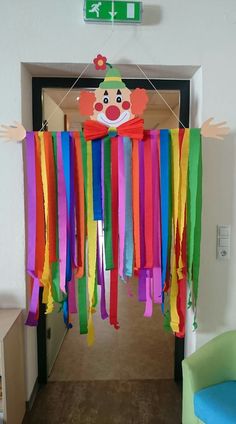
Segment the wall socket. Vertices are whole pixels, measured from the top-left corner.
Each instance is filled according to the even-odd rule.
[[[217,225],[217,259],[222,260],[226,260],[230,259],[230,239],[231,229],[230,225]]]

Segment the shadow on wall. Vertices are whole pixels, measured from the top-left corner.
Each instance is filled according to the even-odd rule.
[[[160,24],[162,19],[162,13],[161,9],[159,5],[153,6],[148,6],[143,5],[143,18],[142,25],[147,26],[152,26]]]
[[[18,302],[19,303],[18,299],[11,293],[10,293],[4,292],[6,293],[1,293],[0,300],[0,308],[5,309],[23,309],[19,306]]]
[[[201,260],[200,277],[199,281],[198,322],[199,333],[209,333],[218,332],[225,328],[228,324],[227,311],[229,300],[234,295],[233,290],[233,281],[231,269],[233,265],[232,260],[216,260],[216,250],[217,224],[229,224],[234,225],[234,214],[233,210],[234,196],[234,183],[235,167],[234,160],[236,152],[236,147],[234,141],[236,134],[232,134],[223,141],[203,140],[203,203],[202,226]],[[232,311],[232,302],[229,307]]]

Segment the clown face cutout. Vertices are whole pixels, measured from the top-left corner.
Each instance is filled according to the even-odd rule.
[[[94,92],[81,92],[79,100],[79,109],[81,114],[89,116],[91,120],[97,121],[108,127],[114,127],[116,128],[128,121],[138,116],[142,115],[146,107],[148,100],[147,92],[143,89],[136,89],[132,92],[127,88],[122,80],[118,69],[114,68],[108,69],[108,71],[104,80]]]

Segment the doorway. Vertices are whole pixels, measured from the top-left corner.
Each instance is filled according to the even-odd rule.
[[[160,306],[156,305],[154,315],[151,320],[143,318],[143,304],[139,304],[136,299],[135,280],[131,280],[130,294],[124,285],[120,284],[119,295],[120,305],[123,309],[119,318],[121,329],[117,332],[106,322],[102,322],[96,313],[97,338],[94,349],[88,352],[86,341],[80,336],[75,321],[73,330],[66,332],[63,325],[52,333],[50,318],[45,315],[44,305],[40,305],[39,322],[37,331],[38,353],[38,382],[45,385],[51,372],[50,378],[64,380],[74,375],[74,379],[82,378],[100,378],[104,373],[103,362],[107,367],[108,359],[111,366],[106,378],[115,378],[122,371],[129,379],[140,378],[165,378],[167,371],[174,376],[176,382],[180,382],[182,378],[181,362],[184,357],[184,339],[175,338],[169,334],[163,334]],[[56,105],[76,80],[72,78],[44,78],[34,77],[33,82],[33,126],[35,131],[40,130],[43,122],[48,117],[44,115],[43,97],[48,96]],[[152,83],[161,93],[185,127],[189,126],[190,81],[186,80],[162,80],[152,79]],[[146,128],[171,128],[179,126],[177,120],[166,113],[163,107],[163,103],[147,81],[143,79],[124,79],[126,86],[131,89],[138,87],[147,89],[150,101],[149,108],[144,116]],[[95,89],[102,80],[90,78],[88,79],[80,79],[67,98],[66,103],[61,105],[62,115],[61,128],[53,128],[53,130],[70,130],[79,129],[83,122],[75,106],[73,109],[70,104],[75,103],[81,89]],[[70,373],[70,364],[66,365],[66,360],[69,346],[73,346],[74,358],[78,363]],[[100,354],[100,366],[94,369],[90,366]],[[52,363],[60,350],[58,358],[51,374],[52,365],[49,360],[50,354]],[[160,369],[164,357],[165,359],[165,369]],[[172,361],[166,361],[168,354]],[[56,347],[53,341],[57,339]],[[163,339],[158,336],[161,332]],[[152,343],[148,342],[152,336]],[[55,348],[52,353],[52,344]],[[120,363],[119,369],[115,366]],[[136,355],[138,349],[140,356]],[[76,367],[77,373],[73,372]]]

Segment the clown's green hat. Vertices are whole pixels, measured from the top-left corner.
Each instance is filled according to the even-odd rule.
[[[122,80],[121,77],[120,71],[116,68],[112,67],[113,68],[108,69],[104,80],[101,84],[100,82],[99,88],[106,89],[116,89],[125,88],[126,86]]]

